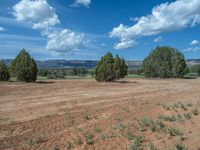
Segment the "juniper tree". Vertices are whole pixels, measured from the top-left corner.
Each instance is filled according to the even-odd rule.
[[[167,46],[162,46],[164,47],[158,47],[153,50],[144,60],[142,68],[143,71],[145,76],[148,77],[158,77],[162,78],[179,77],[183,77],[187,72],[187,68],[185,60],[183,54],[181,54],[178,50]]]
[[[31,57],[29,53],[24,49],[23,49],[12,62],[11,65],[11,75],[14,77],[16,77],[17,81],[28,82],[35,82],[37,78],[37,73],[38,71],[37,66],[34,59],[32,58]]]
[[[126,63],[124,59],[123,58],[119,58],[118,54],[114,59],[112,55],[109,51],[105,56],[104,55],[98,63],[95,70],[95,78],[97,81],[104,82],[110,82],[124,78],[127,74],[127,70],[128,68]]]

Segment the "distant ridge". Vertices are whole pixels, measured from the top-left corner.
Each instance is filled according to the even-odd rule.
[[[77,68],[81,67],[88,68],[94,68],[96,65],[98,61],[90,60],[47,60],[43,61],[37,60],[36,62],[39,68]],[[142,61],[127,61],[128,67],[131,68],[140,68],[142,65]],[[186,61],[188,66],[191,66],[196,64],[200,64],[200,59],[189,59],[187,60]],[[10,65],[12,59],[3,59],[6,64],[6,65]]]

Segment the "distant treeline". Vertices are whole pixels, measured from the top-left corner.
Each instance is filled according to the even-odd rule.
[[[49,79],[63,79],[67,76],[93,76],[94,72],[95,71],[91,69],[81,68],[72,68],[68,69],[39,69],[38,74],[38,76],[45,77],[47,77]]]

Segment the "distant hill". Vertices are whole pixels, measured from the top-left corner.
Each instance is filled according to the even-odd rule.
[[[186,61],[188,66],[192,66],[198,64],[200,64],[200,59],[189,59]]]
[[[37,60],[36,62],[39,68],[77,68],[81,67],[88,68],[94,68],[96,65],[98,61],[88,60],[49,60],[43,61]],[[131,68],[138,68],[142,66],[142,61],[127,61],[128,67]],[[189,59],[186,61],[188,66],[191,66],[196,64],[200,64],[200,59]],[[4,62],[7,64],[5,65],[10,65],[12,59],[4,59]]]

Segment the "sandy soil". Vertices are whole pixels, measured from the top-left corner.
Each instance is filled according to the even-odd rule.
[[[162,150],[175,149],[176,144],[183,144],[187,150],[196,150],[200,149],[200,113],[200,79],[169,79],[165,80],[127,79],[120,82],[112,83],[98,83],[93,80],[52,80],[36,83],[0,83],[0,149],[15,149],[19,150],[26,149],[46,149],[50,150],[63,149],[84,149],[111,150],[132,149],[136,148],[146,150],[156,148]]]

